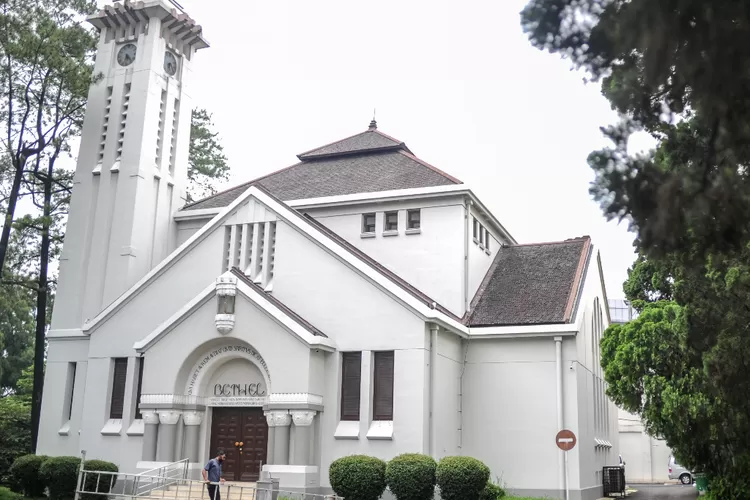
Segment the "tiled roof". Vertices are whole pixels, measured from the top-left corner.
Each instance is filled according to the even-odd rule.
[[[309,151],[298,155],[299,160],[307,160],[332,156],[355,154],[380,150],[395,150],[399,149],[409,151],[404,143],[393,138],[374,129],[369,129],[366,131],[355,135]]]
[[[260,185],[283,201],[370,192],[461,184],[458,180],[414,156],[403,143],[373,129],[362,133],[299,155],[301,162],[286,168],[185,206],[182,210],[191,210],[221,208],[227,206],[252,185]]]
[[[327,338],[327,336],[275,297],[271,294],[267,293],[251,279],[236,267],[231,269],[231,271],[234,275],[267,299],[291,318],[300,325],[309,331],[313,335]]]
[[[495,259],[472,301],[471,312],[464,322],[469,326],[491,326],[569,323],[575,312],[579,291],[590,254],[591,242],[587,236],[561,242],[511,246],[498,249]]]

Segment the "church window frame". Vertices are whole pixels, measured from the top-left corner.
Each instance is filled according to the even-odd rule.
[[[112,420],[118,420],[123,419],[125,398],[125,393],[127,378],[128,358],[113,358],[112,391],[110,401],[110,407],[109,418]]]
[[[342,352],[341,402],[340,421],[360,421],[362,358],[362,351],[353,351],[351,352]]]
[[[377,351],[373,353],[373,384],[372,421],[393,421],[394,405],[394,381],[395,351]]]
[[[366,213],[362,215],[362,234],[374,234],[376,229],[376,213],[372,212],[373,213]]]

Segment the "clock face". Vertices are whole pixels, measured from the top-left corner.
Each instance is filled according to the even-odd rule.
[[[135,44],[129,43],[120,48],[117,55],[117,63],[124,67],[128,66],[134,62],[137,48]]]
[[[171,51],[166,51],[164,58],[164,70],[170,77],[176,75],[178,62],[176,57]]]

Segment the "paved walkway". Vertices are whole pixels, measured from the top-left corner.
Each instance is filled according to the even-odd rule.
[[[628,485],[633,489],[638,491],[627,496],[628,499],[639,500],[661,500],[684,499],[694,499],[699,497],[696,489],[693,485],[685,486],[678,484],[660,485],[656,485]]]

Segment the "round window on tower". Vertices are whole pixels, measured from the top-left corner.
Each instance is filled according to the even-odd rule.
[[[137,48],[135,44],[129,43],[122,46],[119,50],[117,54],[117,60],[118,64],[124,67],[128,66],[134,62],[136,55]]]
[[[177,58],[174,53],[166,50],[164,58],[164,70],[169,76],[173,76],[176,74],[177,70],[178,63]]]

